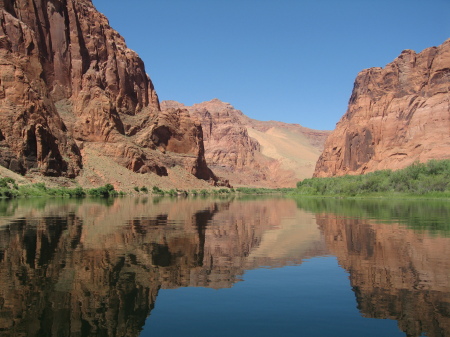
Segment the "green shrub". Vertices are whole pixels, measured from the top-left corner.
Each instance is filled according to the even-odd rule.
[[[71,190],[70,196],[73,197],[80,198],[86,196],[86,192],[84,191],[82,187],[76,187],[75,189]]]
[[[432,160],[426,163],[420,163],[416,162],[410,166],[397,171],[385,170],[376,171],[365,175],[332,177],[330,178],[315,178],[305,179],[297,183],[296,194],[313,195],[346,195],[351,196],[378,193],[398,193],[421,194],[450,191],[450,160]]]
[[[261,194],[274,193],[276,190],[264,188],[243,187],[242,187],[239,187],[235,189],[235,191],[244,194]]]
[[[97,188],[95,188],[88,190],[88,194],[92,196],[99,197],[104,197],[115,196],[118,194],[114,189],[114,187],[110,184],[105,184],[107,185]]]
[[[39,190],[46,191],[47,189],[47,188],[44,183],[37,183],[33,184],[33,187]]]
[[[9,188],[9,190],[11,186],[17,187],[17,186],[14,179],[7,177],[3,178],[0,178],[0,188]],[[17,189],[16,187],[15,189]]]
[[[10,199],[18,196],[18,194],[17,190],[13,189],[10,189],[6,187],[1,187],[0,190],[0,197]]]
[[[153,194],[164,195],[165,192],[163,190],[156,186],[153,186],[152,191]]]
[[[143,186],[140,188],[140,192],[141,191],[145,193],[148,193],[148,191],[147,187]]]

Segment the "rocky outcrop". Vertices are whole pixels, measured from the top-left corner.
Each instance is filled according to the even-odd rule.
[[[321,177],[350,174],[360,174],[382,169],[399,169],[409,165],[416,161],[424,162],[431,159],[450,159],[450,39],[439,46],[426,49],[418,54],[411,50],[404,50],[400,56],[384,68],[373,68],[362,71],[356,78],[348,109],[325,144],[325,148],[317,163],[314,176]]]
[[[203,154],[201,127],[190,119],[187,113],[177,110],[161,114],[157,95],[139,56],[127,47],[123,38],[109,26],[108,20],[96,10],[90,0],[32,0],[2,0],[0,11],[0,61],[2,65],[0,75],[0,164],[16,172],[24,174],[36,171],[45,175],[75,177],[82,168],[83,146],[87,143],[104,143],[105,155],[115,158],[124,166],[135,172],[143,173],[152,172],[158,175],[167,175],[171,167],[180,166],[197,177],[214,182],[218,180],[206,166]]]
[[[161,105],[162,109],[187,109],[192,117],[196,118],[202,124],[205,148],[205,156],[207,164],[219,175],[227,178],[233,186],[244,185],[267,187],[293,187],[298,180],[311,176],[316,162],[327,136],[329,132],[308,129],[296,124],[290,124],[279,122],[264,122],[251,119],[228,103],[213,98],[213,100],[193,105],[189,107],[174,101],[163,101]]]

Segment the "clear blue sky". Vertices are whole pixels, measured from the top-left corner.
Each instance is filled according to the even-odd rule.
[[[111,26],[125,38],[127,45],[141,56],[161,100],[174,100],[190,105],[217,98],[230,103],[252,118],[297,123],[310,128],[331,130],[346,111],[354,80],[359,71],[372,67],[383,67],[394,59],[405,49],[420,51],[428,47],[440,45],[450,36],[450,0],[220,0],[92,0],[97,9],[109,18]]]

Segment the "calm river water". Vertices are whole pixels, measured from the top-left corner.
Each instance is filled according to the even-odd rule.
[[[43,199],[0,201],[0,336],[338,336],[450,336],[450,206],[448,201],[360,201],[329,199],[237,198],[233,199],[171,198],[118,198],[103,200],[86,199],[78,200]]]

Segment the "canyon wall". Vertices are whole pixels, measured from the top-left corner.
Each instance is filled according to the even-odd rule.
[[[439,46],[426,49],[419,53],[409,50],[403,51],[399,57],[383,68],[373,68],[364,70],[357,75],[347,111],[327,140],[324,150],[317,163],[314,176],[325,177],[348,174],[360,174],[383,169],[401,169],[417,161],[425,162],[431,159],[450,159],[450,39]]]
[[[92,147],[104,157],[113,158],[116,162],[132,171],[145,174],[151,172],[159,176],[168,176],[172,167],[180,166],[195,177],[215,183],[217,179],[205,164],[201,125],[194,122],[186,111],[172,110],[161,114],[158,98],[152,83],[145,70],[144,63],[134,51],[128,49],[123,38],[109,26],[108,20],[96,10],[90,0],[32,0],[2,0],[0,10],[0,124],[0,165],[23,175],[33,173],[49,176],[64,176],[72,178],[78,176],[83,168],[84,158]]]
[[[217,174],[228,179],[233,186],[244,185],[262,187],[294,187],[299,180],[311,177],[316,163],[329,132],[309,129],[299,125],[272,121],[258,121],[248,117],[228,103],[214,99],[210,101],[187,106],[174,101],[165,101],[161,102],[162,109],[187,109],[192,117],[198,120],[203,129],[206,162]]]

